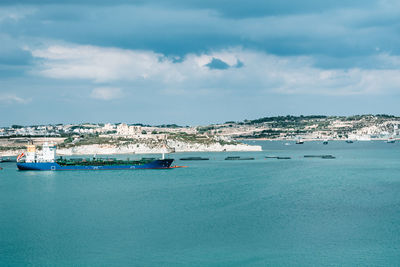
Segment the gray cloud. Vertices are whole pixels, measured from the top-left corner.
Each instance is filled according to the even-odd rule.
[[[265,12],[258,16],[224,16],[223,7],[227,5],[198,2],[177,7],[178,0],[166,7],[164,2],[154,2],[112,6],[96,5],[89,1],[89,5],[69,4],[44,5],[17,21],[3,21],[0,25],[0,31],[9,35],[13,38],[63,40],[68,42],[135,49],[148,49],[168,55],[177,55],[182,56],[188,53],[201,53],[212,50],[235,46],[260,50],[277,55],[302,55],[315,56],[317,62],[320,56],[325,58],[318,63],[327,67],[337,64],[350,65],[367,56],[383,52],[400,55],[400,39],[398,33],[397,19],[400,15],[400,8],[392,8],[384,2],[374,1],[361,5],[360,1],[335,2],[309,1],[297,5],[292,2],[273,2],[264,4],[256,0],[251,7],[258,10],[283,10],[274,14]],[[243,6],[239,2],[229,5],[239,10]],[[352,61],[337,60],[352,56]],[[25,6],[28,10],[36,9],[31,6]]]
[[[272,16],[294,14],[302,14],[323,12],[329,10],[348,8],[364,8],[373,6],[379,1],[371,0],[324,0],[326,1],[314,0],[293,1],[287,0],[271,0],[267,1],[261,0],[251,0],[247,1],[237,0],[222,0],[218,1],[208,0],[196,0],[192,1],[180,0],[116,0],[112,1],[104,0],[62,0],[58,1],[48,0],[2,0],[0,5],[53,5],[60,6],[64,5],[99,6],[106,6],[125,5],[142,6],[146,5],[151,6],[156,6],[164,8],[181,9],[200,9],[213,10],[224,16],[236,18],[251,17],[260,17],[272,15]]]
[[[259,9],[282,10],[275,15],[266,12],[261,16],[224,16],[222,10],[225,5],[199,1],[177,7],[178,1],[172,1],[167,9],[163,1],[126,3],[122,1],[112,6],[102,1],[98,6],[90,1],[79,4],[73,1],[66,4],[61,1],[51,5],[46,1],[29,1],[30,5],[0,7],[5,18],[11,17],[19,19],[3,19],[0,23],[0,39],[2,46],[0,53],[0,63],[4,66],[16,65],[27,66],[32,63],[31,55],[22,49],[23,45],[38,46],[61,41],[71,43],[124,48],[136,50],[150,50],[172,58],[177,55],[181,58],[190,53],[200,54],[232,47],[239,47],[261,51],[279,56],[299,56],[303,55],[313,58],[315,66],[328,69],[347,68],[376,69],[387,68],[387,62],[380,60],[382,54],[394,56],[400,54],[400,38],[397,33],[399,28],[397,21],[400,14],[400,6],[391,1],[370,1],[362,5],[360,1],[347,1],[347,3],[329,1],[323,4],[319,1],[305,1],[301,6],[291,2],[270,1],[266,4],[255,0],[252,7]],[[9,67],[2,75],[16,75],[24,72],[26,68]],[[239,9],[243,4],[234,2],[225,9],[235,8]],[[21,0],[21,4],[28,3]]]

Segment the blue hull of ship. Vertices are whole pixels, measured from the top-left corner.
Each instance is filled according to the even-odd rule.
[[[88,165],[88,166],[79,165],[73,166],[62,166],[55,162],[31,163],[17,163],[18,170],[36,170],[40,171],[51,170],[57,171],[58,170],[122,170],[127,169],[125,170],[131,169],[129,170],[138,169],[169,169],[174,159],[165,159],[163,160],[155,160],[151,162],[141,165],[114,165],[92,166]]]

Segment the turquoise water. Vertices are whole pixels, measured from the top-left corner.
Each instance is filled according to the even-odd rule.
[[[332,142],[325,146],[318,142],[285,146],[283,142],[266,142],[254,142],[263,146],[264,152],[244,153],[199,153],[173,154],[174,159],[185,156],[209,156],[211,161],[176,161],[180,165],[188,165],[189,168],[166,170],[33,172],[17,172],[14,164],[6,163],[0,164],[4,169],[0,171],[0,266],[48,265],[52,266],[267,266],[399,266],[400,260],[400,144],[387,144],[383,142],[358,142],[351,144]],[[255,161],[224,161],[225,156],[255,156]],[[305,154],[333,154],[337,159],[306,159]],[[291,160],[264,159],[265,155],[292,156]]]

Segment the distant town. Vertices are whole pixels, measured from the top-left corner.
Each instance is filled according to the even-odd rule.
[[[42,125],[23,126],[19,125],[14,125],[10,127],[4,127],[0,128],[0,137],[72,137],[76,138],[87,135],[95,135],[105,137],[126,137],[149,138],[159,139],[161,134],[183,134],[201,136],[207,137],[212,136],[220,136],[222,140],[245,139],[291,139],[301,137],[305,139],[352,139],[356,140],[368,138],[375,139],[387,138],[389,136],[399,136],[400,117],[388,115],[373,115],[339,116],[289,116],[268,117],[252,120],[246,120],[241,122],[229,121],[224,123],[193,127],[187,126],[180,126],[175,124],[154,126],[139,124],[113,123],[97,123]]]
[[[224,123],[201,126],[160,125],[154,126],[139,124],[113,123],[89,123],[77,124],[33,125],[29,126],[15,125],[0,128],[0,151],[18,151],[22,149],[25,143],[29,141],[39,143],[50,139],[67,154],[82,153],[91,153],[100,150],[112,153],[122,153],[139,152],[148,153],[159,151],[161,147],[168,147],[174,151],[228,151],[232,150],[249,151],[260,149],[241,143],[241,140],[251,139],[256,140],[295,140],[300,138],[304,140],[381,140],[390,138],[395,139],[399,137],[400,117],[382,114],[383,115],[327,116],[316,115],[310,116],[286,116],[268,117],[252,120],[246,120],[238,122],[230,121]],[[86,148],[80,151],[78,147]]]

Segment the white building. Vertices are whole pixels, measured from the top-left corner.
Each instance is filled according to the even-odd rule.
[[[132,136],[141,134],[142,130],[142,127],[140,126],[130,126],[124,123],[123,123],[117,126],[117,134],[123,136]]]

